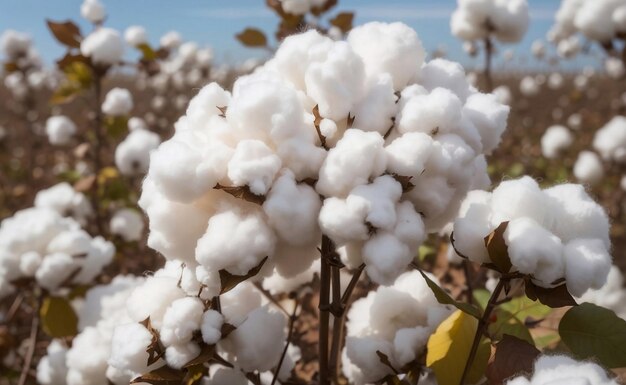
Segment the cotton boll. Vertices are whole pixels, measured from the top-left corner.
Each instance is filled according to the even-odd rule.
[[[403,272],[411,261],[414,255],[412,251],[392,234],[384,232],[380,232],[373,236],[364,244],[363,251],[363,259],[366,264],[366,270],[368,275],[374,282],[384,285],[390,284],[395,278]]]
[[[534,40],[531,46],[531,51],[533,55],[534,56],[539,59],[541,59],[545,56],[546,52],[546,47],[543,42],[544,41],[538,40]]]
[[[195,254],[197,262],[212,270],[216,271],[224,269],[234,275],[244,275],[259,264],[264,258],[273,254],[276,241],[274,234],[261,215],[255,213],[245,214],[233,210],[221,212],[211,217],[209,221],[207,231],[198,241]]]
[[[98,28],[86,37],[81,43],[80,51],[83,55],[90,58],[96,65],[110,66],[116,64],[121,60],[124,50],[122,40],[118,31],[108,28]]]
[[[398,117],[397,126],[400,133],[415,132],[421,132],[426,134],[433,135],[439,132],[444,133],[450,133],[460,124],[462,104],[458,97],[452,92],[444,88],[436,88],[427,95],[419,95],[407,101]]]
[[[577,303],[582,303],[587,302],[595,304],[614,311],[621,319],[626,319],[626,290],[624,290],[624,277],[618,267],[613,264],[607,277],[607,283],[597,290],[591,289],[586,291],[584,295],[577,299]]]
[[[564,249],[565,263],[565,274],[568,291],[575,296],[580,297],[590,288],[597,289],[601,288],[606,282],[611,266],[612,260],[603,242],[598,239],[576,239],[566,244]]]
[[[40,265],[42,261],[42,257],[39,253],[32,251],[33,252],[28,252],[22,255],[19,262],[19,268],[21,272],[24,276],[34,276]]]
[[[550,89],[557,90],[561,88],[563,84],[564,80],[562,75],[559,73],[554,73],[550,74],[548,78],[548,86]]]
[[[604,159],[620,163],[626,163],[626,117],[621,116],[617,116],[613,118],[599,130],[595,134],[593,142],[593,147],[601,154]]]
[[[370,84],[368,84],[364,99],[359,102],[352,113],[355,117],[353,125],[364,131],[375,131],[383,135],[387,133],[393,125],[393,120],[397,112],[397,105],[396,107],[397,96],[395,95],[391,77],[388,75],[384,74],[370,80]]]
[[[547,158],[552,159],[556,158],[573,143],[573,135],[565,126],[556,125],[548,128],[541,139],[542,154]]]
[[[31,39],[29,35],[10,29],[8,29],[1,34],[0,41],[0,47],[3,53],[9,58],[17,58],[27,53],[31,45]]]
[[[366,184],[369,178],[379,176],[384,170],[386,161],[383,149],[384,140],[378,132],[365,132],[355,129],[348,129],[335,147],[330,150],[320,170],[319,179],[315,189],[324,196],[345,196],[353,188],[362,184]]]
[[[508,247],[508,253],[512,264],[519,272],[532,275],[536,284],[543,287],[552,287],[554,282],[562,278],[565,274],[565,266],[563,258],[563,245],[560,239],[531,219],[525,218],[520,218],[510,221],[504,234],[504,239]]]
[[[247,372],[255,370],[262,371],[269,370],[275,366],[280,357],[286,337],[286,320],[283,315],[265,306],[252,311],[247,316],[246,320],[231,333],[224,342],[225,349],[234,355],[236,364],[243,370]]]
[[[129,317],[136,322],[141,322],[149,317],[152,324],[155,328],[159,329],[162,324],[164,316],[168,307],[173,301],[185,297],[184,291],[177,286],[178,278],[168,277],[149,277],[144,283],[133,291],[127,301],[127,309]]]
[[[248,380],[243,372],[237,369],[226,368],[224,367],[220,367],[214,372],[210,369],[211,375],[207,378],[203,379],[203,384],[206,385],[248,385],[249,381]],[[210,367],[212,369],[218,367],[215,365]]]
[[[454,221],[454,231],[453,236],[455,248],[464,256],[478,263],[485,263],[489,261],[489,257],[484,243],[484,239],[492,230],[492,225],[490,224],[491,210],[491,193],[478,190],[469,192],[467,196],[463,202],[459,211],[459,218]]]
[[[364,200],[345,200],[337,198],[329,198],[325,200],[319,215],[319,224],[324,234],[328,235],[338,244],[343,244],[350,241],[365,241],[368,237],[368,228],[364,222],[368,211],[368,203]]]
[[[419,177],[411,180],[415,187],[405,194],[405,197],[413,203],[417,211],[423,214],[426,227],[429,228],[429,221],[438,221],[440,215],[448,208],[456,192],[454,188],[448,184],[447,180],[444,176],[436,175],[431,175],[426,172]]]
[[[77,267],[77,263],[70,255],[63,253],[55,253],[46,256],[36,271],[35,276],[39,285],[47,290],[54,291],[68,278]]]
[[[130,132],[141,129],[147,130],[149,129],[147,124],[146,121],[141,118],[137,117],[131,117],[128,121],[128,128]]]
[[[95,24],[100,24],[106,17],[106,12],[104,7],[100,1],[96,0],[84,0],[81,5],[80,12],[82,17]]]
[[[388,175],[384,175],[375,179],[371,184],[358,186],[351,191],[347,199],[348,201],[357,200],[365,202],[367,209],[367,213],[364,219],[370,225],[376,228],[383,229],[389,229],[393,227],[397,221],[395,209],[395,203],[399,200],[402,193],[402,187],[394,178]]]
[[[367,76],[371,77],[375,74],[388,73],[392,78],[394,90],[400,90],[406,86],[423,64],[425,55],[421,42],[414,30],[401,23],[382,23],[374,22],[352,29],[348,36],[348,42],[355,53],[363,59]]]
[[[618,79],[622,78],[626,73],[626,69],[621,59],[609,57],[605,61],[604,65],[607,73],[611,78]]]
[[[366,338],[346,337],[345,353],[349,358],[349,362],[359,371],[350,376],[356,383],[361,384],[373,383],[383,378],[388,375],[393,373],[389,367],[381,363],[379,357],[376,352],[379,351],[388,356],[392,356],[392,351],[393,347],[392,343],[383,339],[374,337]]]
[[[125,30],[124,37],[126,41],[129,45],[137,47],[148,42],[147,35],[146,31],[144,27],[135,25],[129,27]]]
[[[493,225],[497,226],[503,222],[523,217],[527,217],[532,219],[541,225],[551,225],[553,219],[549,201],[540,189],[536,181],[528,176],[525,176],[516,180],[504,181],[493,191],[491,203],[493,214],[491,221]]]
[[[534,96],[538,94],[540,90],[540,87],[532,76],[527,76],[523,78],[522,79],[520,83],[520,92],[525,96],[529,97]]]
[[[506,125],[510,110],[510,107],[498,102],[495,96],[490,94],[475,93],[468,97],[467,101],[463,108],[463,113],[471,121],[478,131],[480,135],[482,146],[482,152],[489,155],[497,146],[500,142],[501,137],[506,129]]]
[[[187,343],[191,340],[194,331],[199,330],[202,322],[203,313],[204,309],[204,305],[200,299],[193,297],[185,297],[172,302],[165,312],[160,330],[160,339],[163,344],[168,347],[174,345],[178,345]]]
[[[128,89],[120,88],[116,88],[118,87],[112,89],[106,94],[105,99],[102,105],[102,112],[108,115],[115,116],[123,116],[129,114],[133,107],[133,101],[131,93]]]
[[[589,185],[594,185],[600,182],[604,176],[604,168],[600,159],[596,153],[589,151],[581,151],[574,165],[573,173],[578,180]]]
[[[37,382],[43,385],[65,385],[66,382],[67,368],[65,363],[67,350],[59,340],[54,340],[48,345],[46,356],[42,357],[37,366]]]
[[[182,37],[179,32],[175,31],[170,31],[166,33],[160,38],[160,45],[165,48],[170,50],[175,48],[179,46],[182,42]]]
[[[186,111],[186,115],[189,120],[190,126],[199,129],[210,129],[213,118],[221,116],[220,108],[225,107],[229,105],[231,95],[218,84],[214,82],[203,87],[190,101]]]
[[[420,132],[409,132],[396,139],[385,147],[387,162],[387,169],[391,172],[403,176],[418,177],[424,171],[426,162],[429,157],[432,150],[433,142],[432,138],[428,135]]]
[[[417,213],[412,203],[408,201],[403,201],[396,205],[397,222],[393,231],[394,235],[402,242],[412,249],[416,249],[426,240],[426,235],[425,226],[421,215]]]
[[[79,223],[84,224],[88,218],[94,213],[88,198],[84,194],[77,192],[67,182],[62,182],[47,189],[39,191],[35,197],[34,203],[34,207],[47,208],[54,210],[63,216],[69,216],[77,220]]]
[[[181,369],[189,362],[199,355],[201,351],[200,347],[196,343],[190,342],[183,344],[177,345],[173,345],[166,348],[165,353],[165,359],[168,365],[169,366],[175,369]]]
[[[49,142],[54,145],[65,145],[69,143],[71,139],[75,134],[77,130],[75,125],[68,117],[64,116],[54,116],[49,118],[46,122],[46,133],[48,137]]]
[[[507,86],[503,85],[497,86],[499,87],[494,88],[492,92],[496,99],[500,104],[507,105],[511,105],[513,98],[510,90]]]
[[[298,291],[303,286],[313,281],[315,275],[319,269],[318,264],[312,264],[308,269],[294,276],[288,276],[286,277],[282,275],[276,270],[268,277],[263,280],[263,288],[269,291],[273,295],[277,295],[285,293],[290,293]],[[319,251],[315,249],[318,254],[319,257]]]
[[[274,178],[281,166],[281,159],[268,147],[263,142],[256,140],[242,140],[237,146],[233,155],[228,164],[228,176],[236,186],[249,186],[251,192],[257,195],[265,195],[271,186]]]
[[[540,355],[534,365],[534,372],[529,380],[524,377],[518,377],[508,380],[507,385],[542,385],[574,383],[600,385],[617,385],[617,382],[609,377],[603,368],[596,364],[591,362],[580,362],[566,356],[560,355]]]
[[[204,342],[210,345],[215,344],[221,339],[221,329],[224,322],[224,318],[221,313],[213,310],[207,310],[202,316],[201,324],[201,328],[202,338]]]

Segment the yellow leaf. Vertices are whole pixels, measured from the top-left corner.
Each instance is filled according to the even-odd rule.
[[[461,311],[457,310],[444,321],[440,325],[428,341],[426,363],[434,372],[439,385],[459,385],[462,376],[465,364],[469,356],[472,344],[478,325],[477,319]],[[490,353],[490,342],[484,338],[480,344],[471,369],[466,379],[468,383],[475,383],[484,376]]]
[[[78,319],[73,309],[69,303],[65,298],[51,296],[45,298],[40,309],[40,315],[43,329],[45,333],[54,338],[73,336],[77,334],[77,329]]]
[[[107,180],[118,178],[119,174],[116,168],[112,167],[104,167],[100,172],[98,176],[98,181],[99,179],[100,184],[104,184]]]

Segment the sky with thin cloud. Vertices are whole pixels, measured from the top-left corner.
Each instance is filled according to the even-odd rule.
[[[147,29],[152,42],[156,44],[160,36],[171,29],[179,31],[185,39],[195,41],[201,46],[212,46],[217,62],[230,64],[243,61],[247,58],[268,55],[264,51],[244,48],[232,37],[238,32],[249,26],[257,27],[272,35],[278,19],[271,11],[264,7],[264,0],[103,0],[109,15],[107,25],[122,31],[130,25],[142,25]],[[455,0],[341,0],[333,12],[344,11],[356,11],[355,25],[374,20],[385,21],[402,21],[416,29],[426,49],[431,52],[437,49],[445,51],[447,56],[468,66],[481,66],[481,60],[468,58],[462,51],[462,43],[450,35],[449,18],[456,5]],[[45,61],[49,63],[64,53],[63,48],[54,41],[45,27],[45,18],[58,21],[68,19],[78,20],[83,32],[90,31],[90,25],[80,17],[80,5],[83,0],[3,0],[0,16],[0,31],[9,28],[29,32]],[[514,69],[527,67],[531,64],[536,67],[543,67],[530,58],[529,48],[534,40],[544,38],[550,28],[559,5],[559,0],[530,0],[531,16],[531,26],[524,40],[518,45],[500,47],[501,52],[511,49],[517,53],[514,62],[505,64],[502,60],[496,61],[496,68]],[[598,58],[590,57],[561,64],[566,68],[577,68],[583,65],[597,64]]]

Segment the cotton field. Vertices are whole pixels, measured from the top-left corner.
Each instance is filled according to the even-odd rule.
[[[0,385],[306,385],[470,385],[612,385],[626,382],[626,0],[456,0],[390,3],[376,0],[236,0],[225,3],[74,1],[27,0],[5,4],[0,19],[0,242]]]

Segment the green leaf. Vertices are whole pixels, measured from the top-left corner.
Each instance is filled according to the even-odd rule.
[[[354,13],[352,12],[342,12],[337,14],[334,18],[330,20],[330,24],[340,29],[344,34],[348,32],[352,29],[353,25]]]
[[[504,233],[508,226],[508,222],[502,222],[496,229],[484,238],[484,242],[490,259],[497,268],[498,272],[505,274],[509,272],[512,266],[508,253],[508,248],[504,239]]]
[[[509,335],[504,335],[502,340],[495,345],[496,349],[493,359],[489,364],[486,372],[486,376],[490,384],[501,384],[507,379],[517,374],[524,372],[528,373],[532,372],[534,362],[540,353],[540,351],[530,344],[525,341]]]
[[[556,344],[560,341],[560,337],[558,333],[550,332],[550,333],[543,335],[534,337],[535,346],[540,349],[543,350],[548,347]]]
[[[524,295],[519,297],[516,297],[509,301],[500,305],[500,309],[505,310],[512,314],[521,322],[525,322],[530,318],[534,320],[540,320],[546,317],[552,312],[551,308],[543,304],[538,301],[534,301]]]
[[[465,365],[470,354],[471,347],[478,325],[478,320],[461,311],[457,310],[438,326],[436,331],[429,337],[427,348],[426,365],[432,369],[439,385],[459,385]],[[472,366],[467,377],[468,383],[476,383],[483,377],[490,355],[490,344],[488,340],[483,338],[480,344]]]
[[[246,28],[244,31],[236,35],[237,40],[239,40],[244,46],[251,47],[267,47],[267,39],[264,33],[258,29],[252,28]]]
[[[534,341],[528,329],[528,327],[513,314],[503,309],[497,309],[494,314],[495,316],[495,321],[489,325],[489,330],[490,334],[494,340],[501,340],[506,335],[510,335],[525,341],[530,344],[534,345]]]
[[[69,337],[76,335],[78,331],[77,327],[78,323],[78,319],[71,305],[65,298],[53,296],[49,296],[44,299],[40,308],[40,314],[43,331],[53,338]]]
[[[119,139],[127,133],[128,129],[128,117],[124,116],[106,116],[104,120],[104,124],[106,128],[107,132],[109,136],[115,139]]]
[[[59,22],[54,22],[50,20],[46,20],[48,27],[56,39],[61,43],[68,47],[73,48],[80,48],[80,42],[82,39],[81,33],[79,27],[71,21]]]
[[[229,273],[226,269],[219,270],[219,273],[221,285],[221,289],[220,294],[226,293],[231,290],[235,287],[240,283],[252,277],[257,275],[269,257],[265,257],[257,266],[250,270],[244,275],[236,275]]]
[[[620,318],[611,310],[589,303],[584,303],[568,310],[560,321],[559,332],[562,340],[575,356],[581,359],[593,359],[598,361],[603,365],[610,368],[626,367],[626,321]]]
[[[427,284],[432,291],[439,303],[448,305],[452,305],[466,313],[478,319],[481,317],[480,311],[475,307],[467,303],[460,302],[455,300],[425,274],[423,271],[419,270],[421,274],[424,278]]]
[[[484,289],[477,289],[473,291],[473,296],[476,302],[480,307],[483,311],[485,309],[489,300],[491,296],[491,294],[488,290]]]

